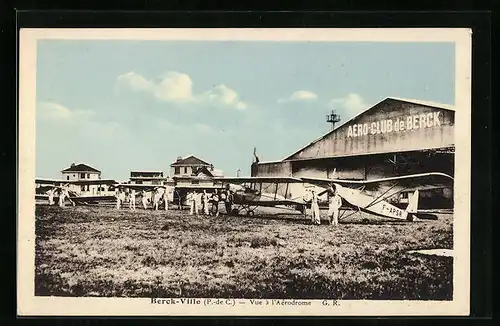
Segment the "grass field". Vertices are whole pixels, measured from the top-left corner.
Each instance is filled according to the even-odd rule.
[[[452,258],[409,254],[410,249],[444,248],[451,249],[453,245],[452,223],[453,215],[440,215],[436,221],[402,222],[384,221],[378,218],[348,218],[337,230],[328,225],[312,226],[299,215],[274,214],[267,217],[221,217],[217,218],[191,217],[185,212],[173,211],[165,212],[116,210],[103,207],[58,207],[36,206],[36,270],[35,289],[36,295],[130,297],[194,297],[371,299],[452,300]]]

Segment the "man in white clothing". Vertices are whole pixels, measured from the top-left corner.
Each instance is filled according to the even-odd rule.
[[[60,207],[64,207],[65,205],[65,197],[66,195],[63,189],[59,189],[59,205]]]
[[[168,211],[169,194],[168,188],[165,188],[165,190],[163,194],[163,198],[165,206],[165,211]]]
[[[195,194],[192,192],[188,192],[188,193],[186,198],[190,208],[190,215],[194,215],[195,211],[195,198],[194,200]]]
[[[157,188],[157,189],[153,191],[153,202],[154,210],[158,210],[160,199],[163,197],[162,188]]]
[[[129,207],[131,210],[135,210],[136,208],[136,197],[135,190],[133,189],[131,189],[129,197]]]
[[[319,208],[318,199],[317,195],[314,190],[312,190],[311,209],[312,217],[311,215],[312,223],[315,224],[319,225],[321,224],[319,212]]]
[[[342,203],[341,198],[338,194],[335,185],[331,185],[329,189],[328,188],[329,204],[328,216],[330,224],[333,224],[334,226],[338,226],[338,222],[339,208],[340,208]]]
[[[205,190],[204,189],[202,196],[204,212],[204,215],[209,216],[209,197]]]
[[[142,199],[141,197],[142,204],[144,209],[147,209],[147,201],[146,192],[144,189],[141,193],[141,194]]]
[[[51,189],[47,191],[48,197],[49,205],[53,205],[54,203],[54,199],[55,189]]]
[[[196,189],[194,192],[193,201],[194,199],[194,207],[195,213],[198,217],[199,213],[199,209],[201,205],[201,193],[197,193]]]

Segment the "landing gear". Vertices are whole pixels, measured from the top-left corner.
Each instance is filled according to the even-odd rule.
[[[413,214],[408,214],[407,217],[407,221],[412,222],[416,221],[415,220],[415,215]]]

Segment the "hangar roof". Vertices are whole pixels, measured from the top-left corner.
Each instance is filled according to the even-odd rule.
[[[455,112],[455,107],[451,105],[428,101],[419,100],[413,99],[409,99],[394,97],[387,97],[369,108],[350,119],[339,125],[339,126],[320,137],[308,144],[300,148],[300,149],[284,158],[282,161],[290,160],[294,156],[310,146],[320,141],[335,132],[342,127],[347,124],[355,120],[359,117],[377,108],[385,102],[390,101],[394,101],[411,103],[424,106],[447,110]]]

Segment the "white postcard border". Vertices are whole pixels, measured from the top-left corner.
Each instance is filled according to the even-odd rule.
[[[317,28],[297,29],[192,29],[177,28],[173,29],[21,29],[20,36],[19,71],[18,180],[17,286],[18,292],[18,316],[42,315],[98,315],[102,316],[119,315],[123,316],[150,315],[154,316],[199,315],[228,316],[249,315],[373,316],[431,315],[469,315],[470,283],[470,192],[471,118],[471,65],[472,49],[470,29],[423,28],[417,29],[390,28],[366,29]],[[454,252],[453,280],[454,292],[452,301],[384,301],[376,300],[334,301],[314,300],[285,300],[289,302],[298,301],[311,302],[307,306],[295,304],[285,305],[274,305],[268,301],[260,305],[251,304],[249,300],[220,299],[224,303],[206,305],[206,299],[199,299],[200,303],[154,304],[148,298],[82,298],[38,297],[34,296],[35,262],[35,190],[32,183],[35,178],[35,129],[37,41],[42,39],[133,40],[184,40],[213,41],[217,40],[311,42],[451,42],[455,43],[455,173]]]

